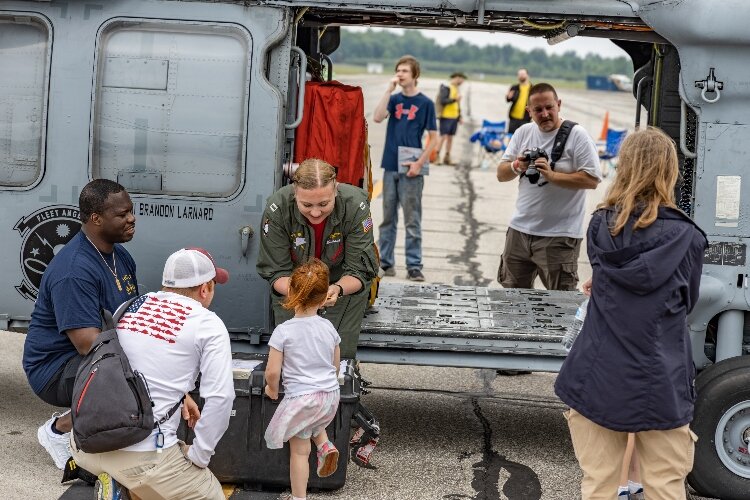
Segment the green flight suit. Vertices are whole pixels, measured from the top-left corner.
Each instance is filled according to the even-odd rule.
[[[346,184],[339,184],[333,211],[326,220],[321,260],[330,267],[330,283],[334,283],[345,275],[356,277],[363,285],[358,293],[341,296],[334,306],[326,309],[325,318],[331,321],[341,337],[341,358],[355,358],[361,323],[369,296],[371,280],[376,276],[379,264],[375,255],[372,219],[366,193],[362,189]],[[290,276],[294,268],[314,257],[315,249],[314,232],[298,209],[296,204],[293,184],[280,189],[268,199],[262,220],[260,248],[256,266],[258,274],[272,285],[278,278]],[[293,317],[293,311],[289,311],[280,306],[284,297],[277,293],[272,288],[271,292],[275,326]]]

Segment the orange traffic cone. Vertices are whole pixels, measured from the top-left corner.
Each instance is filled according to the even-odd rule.
[[[606,111],[605,114],[602,128],[601,133],[599,139],[601,141],[606,141],[607,137],[607,133],[609,128],[609,111]]]

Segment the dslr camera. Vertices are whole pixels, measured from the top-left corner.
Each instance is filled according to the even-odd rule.
[[[530,163],[527,169],[522,175],[525,175],[531,184],[537,184],[540,177],[540,173],[534,164],[535,160],[539,158],[544,158],[549,160],[549,156],[547,155],[546,151],[540,148],[535,147],[533,148],[527,149],[522,152],[523,161]]]

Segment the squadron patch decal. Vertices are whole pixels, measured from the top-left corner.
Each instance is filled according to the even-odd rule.
[[[14,227],[20,234],[23,239],[20,254],[20,262],[24,280],[14,288],[25,298],[33,301],[37,299],[42,276],[53,257],[77,234],[81,227],[78,207],[67,205],[56,205],[42,208],[19,220]]]

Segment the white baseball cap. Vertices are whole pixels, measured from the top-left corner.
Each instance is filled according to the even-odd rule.
[[[229,274],[225,269],[217,267],[211,255],[204,249],[195,247],[179,249],[169,256],[164,267],[162,282],[163,286],[175,288],[188,288],[200,285],[212,280],[219,284],[224,284],[229,280]]]

